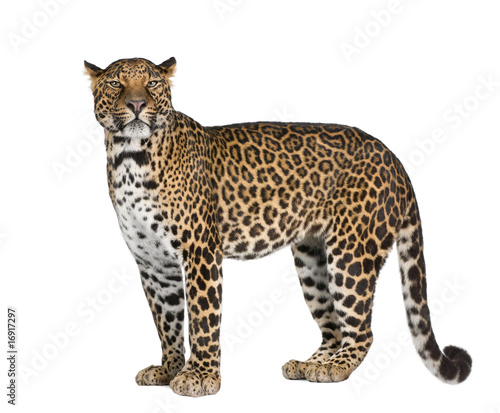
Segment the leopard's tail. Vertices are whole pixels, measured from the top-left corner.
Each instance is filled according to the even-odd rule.
[[[407,208],[397,240],[397,244],[403,292],[408,324],[412,335],[413,342],[426,367],[443,382],[454,384],[463,382],[470,374],[472,363],[472,359],[466,351],[454,346],[447,346],[441,351],[437,343],[432,329],[429,308],[427,304],[426,287],[426,275],[423,251],[423,241],[421,223],[416,199],[412,187],[410,189]]]

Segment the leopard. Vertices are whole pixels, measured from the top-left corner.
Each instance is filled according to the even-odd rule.
[[[161,344],[161,364],[148,366],[136,375],[136,384],[168,386],[179,395],[196,397],[216,394],[221,387],[222,259],[251,260],[290,246],[305,301],[321,333],[320,346],[306,361],[290,360],[282,366],[285,379],[324,383],[345,381],[365,358],[373,342],[371,326],[373,300],[376,281],[391,249],[396,243],[405,311],[414,346],[427,369],[444,383],[462,383],[470,375],[472,360],[467,351],[455,346],[439,347],[432,328],[428,302],[422,228],[415,192],[402,163],[381,141],[355,127],[328,123],[272,122],[265,121],[206,127],[173,108],[171,90],[177,63],[173,57],[157,65],[142,57],[117,60],[104,69],[84,60],[85,73],[89,76],[96,120],[104,129],[109,193],[123,237],[135,261]],[[190,354],[186,362],[184,339],[185,313]]]

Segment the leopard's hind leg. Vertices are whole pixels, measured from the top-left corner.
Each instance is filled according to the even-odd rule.
[[[305,297],[314,318],[318,321],[324,337],[321,348],[305,363],[289,362],[282,368],[285,378],[303,378],[315,382],[334,382],[346,380],[364,359],[373,341],[371,326],[372,304],[375,285],[379,272],[393,244],[398,219],[390,220],[395,225],[387,225],[385,218],[391,209],[385,205],[385,200],[382,195],[377,202],[369,203],[364,210],[343,208],[333,214],[342,225],[336,225],[330,233],[325,235],[322,241],[308,238],[297,245],[293,249]]]
[[[314,382],[336,382],[345,380],[360,364],[366,356],[373,341],[373,335],[371,329],[372,306],[376,280],[379,272],[392,246],[394,238],[394,229],[384,223],[377,222],[382,215],[379,211],[385,210],[383,206],[377,210],[374,206],[369,217],[367,225],[350,225],[350,222],[358,222],[355,215],[346,212],[346,225],[326,239],[326,251],[327,271],[329,275],[328,289],[333,301],[333,309],[336,314],[341,335],[340,347],[328,360],[322,360],[309,366],[305,373],[305,379]]]
[[[328,361],[340,347],[341,335],[338,323],[338,317],[334,310],[333,298],[328,288],[329,280],[325,247],[324,243],[321,239],[309,236],[291,248],[295,261],[296,268],[305,299],[313,317],[321,330],[322,340],[321,345],[313,355],[305,361],[290,360],[282,368],[284,377],[288,379],[305,379],[308,368],[316,364]]]

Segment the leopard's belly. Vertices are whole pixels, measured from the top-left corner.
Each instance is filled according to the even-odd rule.
[[[227,219],[219,224],[219,232],[223,247],[224,256],[228,258],[243,259],[251,259],[265,256],[286,246],[293,244],[308,235],[321,234],[329,224],[317,219],[319,213],[316,208],[304,208],[300,212],[296,212],[278,207],[269,206],[269,208],[263,208],[263,212],[259,211],[252,213],[251,208],[241,208],[245,212],[239,216],[226,215]]]

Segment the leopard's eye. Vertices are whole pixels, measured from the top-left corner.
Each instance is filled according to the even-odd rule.
[[[111,81],[110,80],[109,85],[114,88],[119,88],[121,87],[121,83],[118,81]]]
[[[147,87],[152,88],[156,87],[157,86],[159,82],[157,81],[156,81],[152,80],[154,81],[150,81],[147,83]]]

